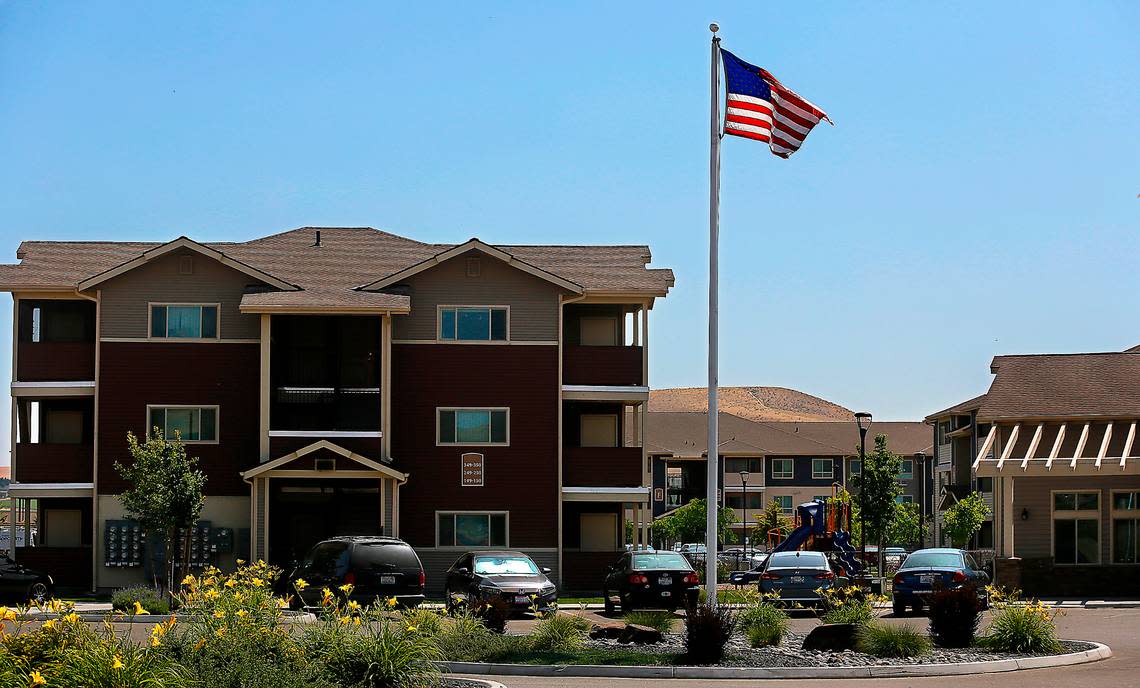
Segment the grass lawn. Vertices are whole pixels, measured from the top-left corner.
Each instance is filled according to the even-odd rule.
[[[603,599],[599,596],[595,597],[560,597],[558,601],[560,606],[567,606],[581,604],[603,604]]]

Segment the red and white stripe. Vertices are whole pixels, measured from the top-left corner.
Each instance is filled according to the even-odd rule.
[[[753,96],[729,93],[727,97],[727,104],[725,118],[725,133],[746,137],[765,142],[770,142],[771,132],[773,125],[773,107],[769,101]]]
[[[801,146],[807,135],[821,119],[828,119],[825,112],[783,85],[765,70],[760,70],[761,76],[771,89],[772,103],[757,97],[728,93],[725,120],[725,133],[749,138],[769,143],[771,152],[786,159]]]

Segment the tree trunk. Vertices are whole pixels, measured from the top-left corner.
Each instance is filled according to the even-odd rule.
[[[165,590],[168,592],[173,590],[175,559],[175,549],[177,545],[177,529],[171,528],[166,532],[165,553]]]

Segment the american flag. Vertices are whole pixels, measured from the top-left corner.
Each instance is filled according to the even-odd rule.
[[[743,61],[728,51],[722,50],[726,82],[727,99],[725,115],[724,133],[768,142],[772,153],[786,159],[799,148],[810,131],[822,119],[831,122],[825,112],[783,85],[767,71]]]

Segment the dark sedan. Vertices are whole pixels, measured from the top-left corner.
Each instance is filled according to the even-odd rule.
[[[51,596],[53,588],[53,579],[48,575],[28,568],[6,556],[0,556],[0,594],[7,600],[26,603],[29,601],[42,602]]]
[[[822,592],[836,586],[839,582],[825,554],[813,551],[787,551],[774,553],[767,559],[760,577],[758,589],[761,593],[778,595],[779,601],[813,605],[820,602]]]
[[[952,589],[970,587],[976,590],[983,608],[989,605],[985,587],[989,582],[989,575],[979,567],[971,555],[963,550],[938,548],[919,550],[908,556],[893,578],[893,610],[895,615],[902,615],[909,606],[918,614],[937,588]]]
[[[615,599],[623,612],[643,608],[675,610],[680,607],[693,606],[698,602],[700,580],[698,575],[685,557],[675,552],[658,551],[650,552],[627,553],[614,565],[610,567],[603,584],[603,596],[606,613],[614,613]]]
[[[463,554],[447,571],[445,585],[445,606],[450,614],[462,608],[472,609],[478,602],[488,602],[493,599],[501,599],[508,603],[514,613],[543,612],[555,610],[558,596],[556,587],[546,575],[551,569],[538,567],[532,559],[524,553],[515,551],[480,551]]]

